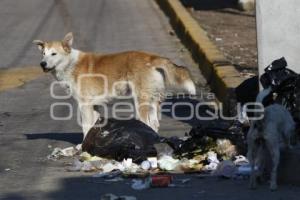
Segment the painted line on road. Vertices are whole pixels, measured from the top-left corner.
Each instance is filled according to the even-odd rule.
[[[34,80],[46,74],[40,69],[42,68],[35,66],[30,66],[28,67],[22,67],[7,69],[0,69],[0,92],[1,92],[18,87],[19,87],[30,81]]]

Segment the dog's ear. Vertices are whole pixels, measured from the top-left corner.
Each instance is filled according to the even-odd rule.
[[[73,43],[73,34],[74,33],[70,32],[66,34],[63,40],[64,45],[68,45],[66,46],[71,47]]]
[[[44,48],[45,44],[43,41],[39,40],[35,40],[34,39],[33,44],[36,44],[38,47],[40,51],[41,49],[41,52]]]

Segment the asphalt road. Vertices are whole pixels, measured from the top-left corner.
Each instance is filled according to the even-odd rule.
[[[100,196],[106,193],[113,193],[119,195],[133,195],[141,199],[254,199],[264,199],[268,197],[275,199],[297,199],[300,193],[298,187],[284,186],[279,193],[269,193],[266,185],[255,192],[247,190],[247,181],[239,180],[221,180],[210,178],[200,179],[193,175],[189,175],[192,181],[183,188],[152,189],[139,192],[130,189],[130,180],[114,183],[100,183],[91,178],[91,174],[65,172],[65,162],[56,162],[47,160],[47,155],[51,153],[54,147],[67,147],[81,142],[81,129],[76,122],[76,105],[72,99],[60,100],[51,98],[49,86],[54,79],[49,75],[43,75],[19,87],[0,92],[0,199],[10,199],[14,200],[33,199],[100,199]],[[113,52],[129,50],[144,50],[168,57],[178,64],[188,66],[192,73],[200,91],[204,88],[205,82],[198,69],[177,38],[170,33],[171,29],[167,19],[152,0],[54,0],[1,0],[0,5],[0,68],[8,69],[32,66],[36,66],[40,59],[39,51],[30,43],[35,39],[49,40],[62,38],[65,33],[72,31],[75,36],[75,47],[86,51]],[[160,133],[167,136],[176,135],[183,135],[195,121],[181,122],[164,115],[161,125]],[[74,115],[71,120],[59,121],[50,118],[50,105],[57,102],[68,102],[72,104],[74,109]],[[56,108],[55,112],[59,115],[64,116],[69,112],[64,106]],[[57,92],[64,93],[59,88]]]

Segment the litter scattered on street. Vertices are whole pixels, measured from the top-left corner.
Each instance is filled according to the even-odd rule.
[[[71,157],[75,155],[77,151],[74,147],[69,147],[64,149],[58,148],[54,148],[53,153],[52,151],[51,155],[48,156],[48,159],[54,159],[52,160],[58,159],[62,157]]]
[[[141,168],[144,170],[149,170],[151,168],[151,164],[147,159],[145,162],[144,160],[141,164]]]
[[[217,154],[214,152],[208,152],[207,156],[207,160],[209,163],[209,164],[205,166],[205,170],[212,171],[216,170],[219,164],[219,159],[218,161]]]
[[[140,179],[133,179],[132,182],[131,188],[135,190],[142,190],[150,188],[150,179],[147,179],[144,181]]]
[[[142,190],[157,187],[187,187],[191,179],[174,180],[170,174],[197,173],[202,173],[207,176],[219,176],[229,178],[234,178],[237,176],[247,176],[250,172],[246,165],[250,165],[248,161],[243,155],[239,156],[240,146],[245,145],[242,141],[244,137],[239,128],[222,122],[213,121],[211,125],[194,127],[184,138],[176,138],[178,137],[167,138],[161,137],[151,129],[144,130],[145,126],[139,122],[135,120],[130,121],[129,125],[116,120],[112,120],[110,125],[104,128],[93,127],[82,144],[75,147],[61,148],[55,148],[48,158],[52,160],[57,160],[66,157],[72,158],[73,162],[67,167],[66,171],[79,172],[94,172],[92,177],[98,180],[102,179],[101,183],[106,183],[121,182],[129,178],[133,178],[131,186],[133,190]]]
[[[220,162],[216,169],[213,173],[215,176],[225,177],[223,178],[234,178],[237,172],[237,168],[233,162],[229,160],[225,160],[225,161]]]
[[[113,194],[106,194],[102,196],[101,195],[101,200],[137,200],[137,198],[133,196],[117,196]]]
[[[156,175],[148,177],[144,180],[140,179],[133,179],[132,182],[132,186],[131,184],[132,189],[137,190],[142,190],[147,189],[151,187],[155,188],[156,187],[160,188],[163,187],[167,187],[171,186],[172,180],[173,180],[172,176],[168,175]]]
[[[168,171],[175,170],[176,168],[179,164],[180,163],[178,159],[174,159],[173,157],[166,155],[162,156],[158,161],[158,165],[160,169]]]

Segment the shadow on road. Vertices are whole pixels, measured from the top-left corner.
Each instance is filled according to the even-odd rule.
[[[192,7],[197,10],[212,10],[228,8],[237,8],[237,0],[182,0],[182,3],[187,7]]]
[[[182,96],[184,97],[171,98],[167,98],[163,105],[161,110],[162,114],[175,120],[188,124],[193,127],[206,122],[202,120],[202,117],[210,116],[206,113],[216,113],[213,109],[208,106],[203,104],[203,102],[196,99],[189,98]],[[52,133],[35,133],[25,134],[27,140],[38,140],[42,139],[47,140],[51,140],[67,142],[73,144],[80,144],[83,139],[83,134],[78,132],[76,133]]]
[[[95,178],[90,175],[86,176],[69,178],[61,178],[59,181],[59,186],[56,190],[48,191],[31,191],[31,193],[24,193],[18,194],[14,193],[2,194],[1,199],[6,200],[44,199],[67,200],[65,199],[80,200],[86,199],[93,200],[100,200],[102,195],[111,193],[118,196],[134,196],[138,199],[146,200],[155,199],[190,199],[191,195],[196,193],[198,187],[194,180],[189,183],[184,184],[180,183],[180,181],[191,177],[191,175],[173,174],[174,180],[175,178],[175,183],[182,185],[182,187],[156,188],[150,188],[152,189],[138,191],[131,188],[132,180],[130,178],[115,182],[106,180],[102,178]]]
[[[31,134],[25,134],[26,138],[29,140],[47,139],[50,140],[63,141],[68,142],[74,144],[79,144],[82,142],[83,138],[83,134],[81,133],[35,133]]]
[[[3,200],[25,200],[28,198],[22,197],[22,195],[16,194],[6,194],[5,196],[0,199]]]

